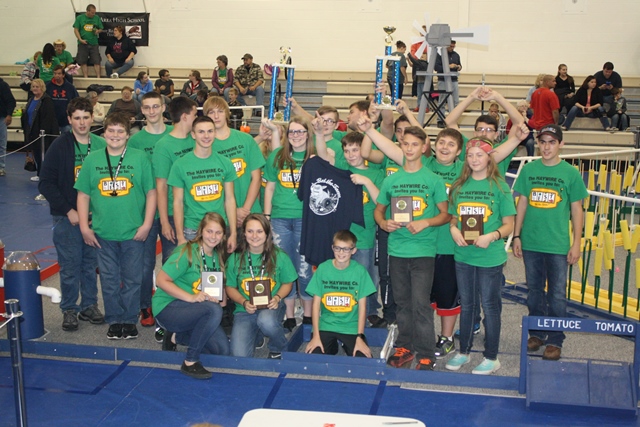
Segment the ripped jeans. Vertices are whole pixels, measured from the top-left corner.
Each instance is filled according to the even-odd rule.
[[[274,243],[284,251],[290,258],[298,274],[298,293],[303,300],[310,300],[313,298],[305,292],[312,276],[311,267],[305,260],[304,256],[300,254],[300,244],[302,225],[302,218],[294,219],[272,218],[271,221]],[[295,288],[292,288],[290,293],[285,299],[291,299],[295,298],[296,294]]]

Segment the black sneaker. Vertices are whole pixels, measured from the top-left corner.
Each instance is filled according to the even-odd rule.
[[[204,368],[202,364],[199,361],[188,367],[184,361],[181,367],[181,373],[195,379],[209,379],[212,377],[212,373]]]
[[[444,336],[440,336],[436,345],[435,352],[436,359],[440,359],[455,351],[455,345],[453,341]]]
[[[268,359],[282,359],[282,353],[280,352],[269,352],[268,357]]]
[[[312,325],[312,317],[308,316],[303,316],[303,320],[302,324],[305,324]]]
[[[374,314],[367,317],[367,319],[373,328],[383,328],[387,327],[388,324],[386,320]]]
[[[104,316],[98,308],[97,304],[93,304],[95,305],[90,306],[83,310],[78,314],[78,318],[83,321],[88,321],[93,324],[100,324],[104,323]]]
[[[286,330],[287,328],[289,332],[293,331],[293,329],[295,329],[297,325],[295,317],[290,319],[286,319],[283,324],[283,326]]]
[[[162,346],[162,351],[176,351],[177,345],[178,344],[173,343],[171,339],[173,335],[173,333],[166,331],[163,337]]]
[[[115,323],[110,325],[107,334],[107,338],[113,340],[118,340],[122,339],[123,335],[122,336],[123,330],[123,325],[119,323]]]
[[[122,338],[125,339],[136,339],[138,336],[138,332],[135,324],[123,324],[122,329]]]
[[[78,328],[78,316],[74,310],[70,309],[63,312],[63,318],[62,329],[65,331],[76,331]]]
[[[164,329],[160,327],[156,327],[154,338],[155,338],[156,342],[161,343],[163,342],[163,339],[166,333]]]

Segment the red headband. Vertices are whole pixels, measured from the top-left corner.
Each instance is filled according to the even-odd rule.
[[[493,149],[493,145],[489,142],[485,140],[481,139],[472,139],[468,141],[467,146],[467,152],[470,148],[477,147],[478,147],[484,151],[488,154],[490,154],[494,151]]]

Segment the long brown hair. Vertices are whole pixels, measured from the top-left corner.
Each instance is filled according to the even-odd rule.
[[[238,270],[241,270],[246,259],[249,255],[249,250],[250,248],[245,235],[246,228],[249,221],[256,221],[260,223],[266,238],[263,249],[263,255],[266,262],[265,268],[268,277],[275,279],[276,266],[278,249],[273,242],[272,232],[270,223],[263,214],[253,213],[247,216],[242,223],[241,232],[242,237],[237,251],[239,259]]]
[[[220,214],[213,212],[207,212],[200,222],[194,239],[187,242],[182,248],[176,261],[176,265],[181,257],[186,255],[189,266],[193,265],[193,250],[194,246],[201,247],[203,243],[203,239],[202,234],[205,227],[211,222],[217,223],[223,229],[223,236],[221,241],[214,249],[214,253],[217,253],[218,257],[218,262],[220,266],[220,271],[225,272],[225,262],[227,257],[226,250],[226,245],[227,241],[226,236],[226,223]],[[199,267],[203,268],[201,257],[197,257],[196,262]]]
[[[297,123],[304,127],[307,131],[306,152],[303,162],[309,159],[313,155],[315,154],[315,148],[311,140],[309,123],[302,116],[295,116],[291,118],[290,122],[286,127],[285,132],[286,138],[283,138],[282,149],[278,151],[274,159],[274,166],[281,170],[286,167],[295,168],[295,162],[293,159],[293,148],[288,139],[288,133],[291,123]]]
[[[453,204],[455,198],[466,181],[470,178],[473,171],[469,165],[467,159],[465,159],[461,174],[457,180],[452,185],[449,192],[449,203]],[[491,154],[488,154],[489,160],[487,167],[487,179],[492,187],[494,183],[500,191],[503,191],[500,182],[505,182],[498,169],[496,161]],[[469,141],[478,140],[487,143],[493,146],[493,142],[486,138],[473,138]],[[467,151],[468,153],[468,146]]]

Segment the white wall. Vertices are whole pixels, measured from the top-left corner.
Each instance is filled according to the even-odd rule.
[[[489,47],[473,47],[459,40],[457,49],[462,58],[464,69],[470,72],[554,73],[559,62],[567,63],[571,74],[588,74],[599,70],[604,62],[610,60],[622,75],[640,75],[640,0],[632,0],[350,0],[146,0],[147,11],[151,13],[150,46],[140,48],[135,63],[154,67],[171,66],[213,68],[217,54],[226,54],[234,68],[241,63],[240,56],[249,51],[258,63],[277,61],[279,45],[292,46],[294,63],[302,70],[374,70],[374,57],[383,53],[384,25],[397,26],[395,37],[409,43],[418,33],[411,28],[413,20],[424,23],[423,14],[428,11],[432,20],[450,24],[452,29],[489,24],[491,29],[491,41]],[[0,0],[0,65],[25,59],[48,42],[63,37],[73,55],[76,51],[75,40],[71,27],[74,17],[72,4],[83,11],[88,1],[68,0]],[[144,11],[143,0],[94,0],[99,12]]]

